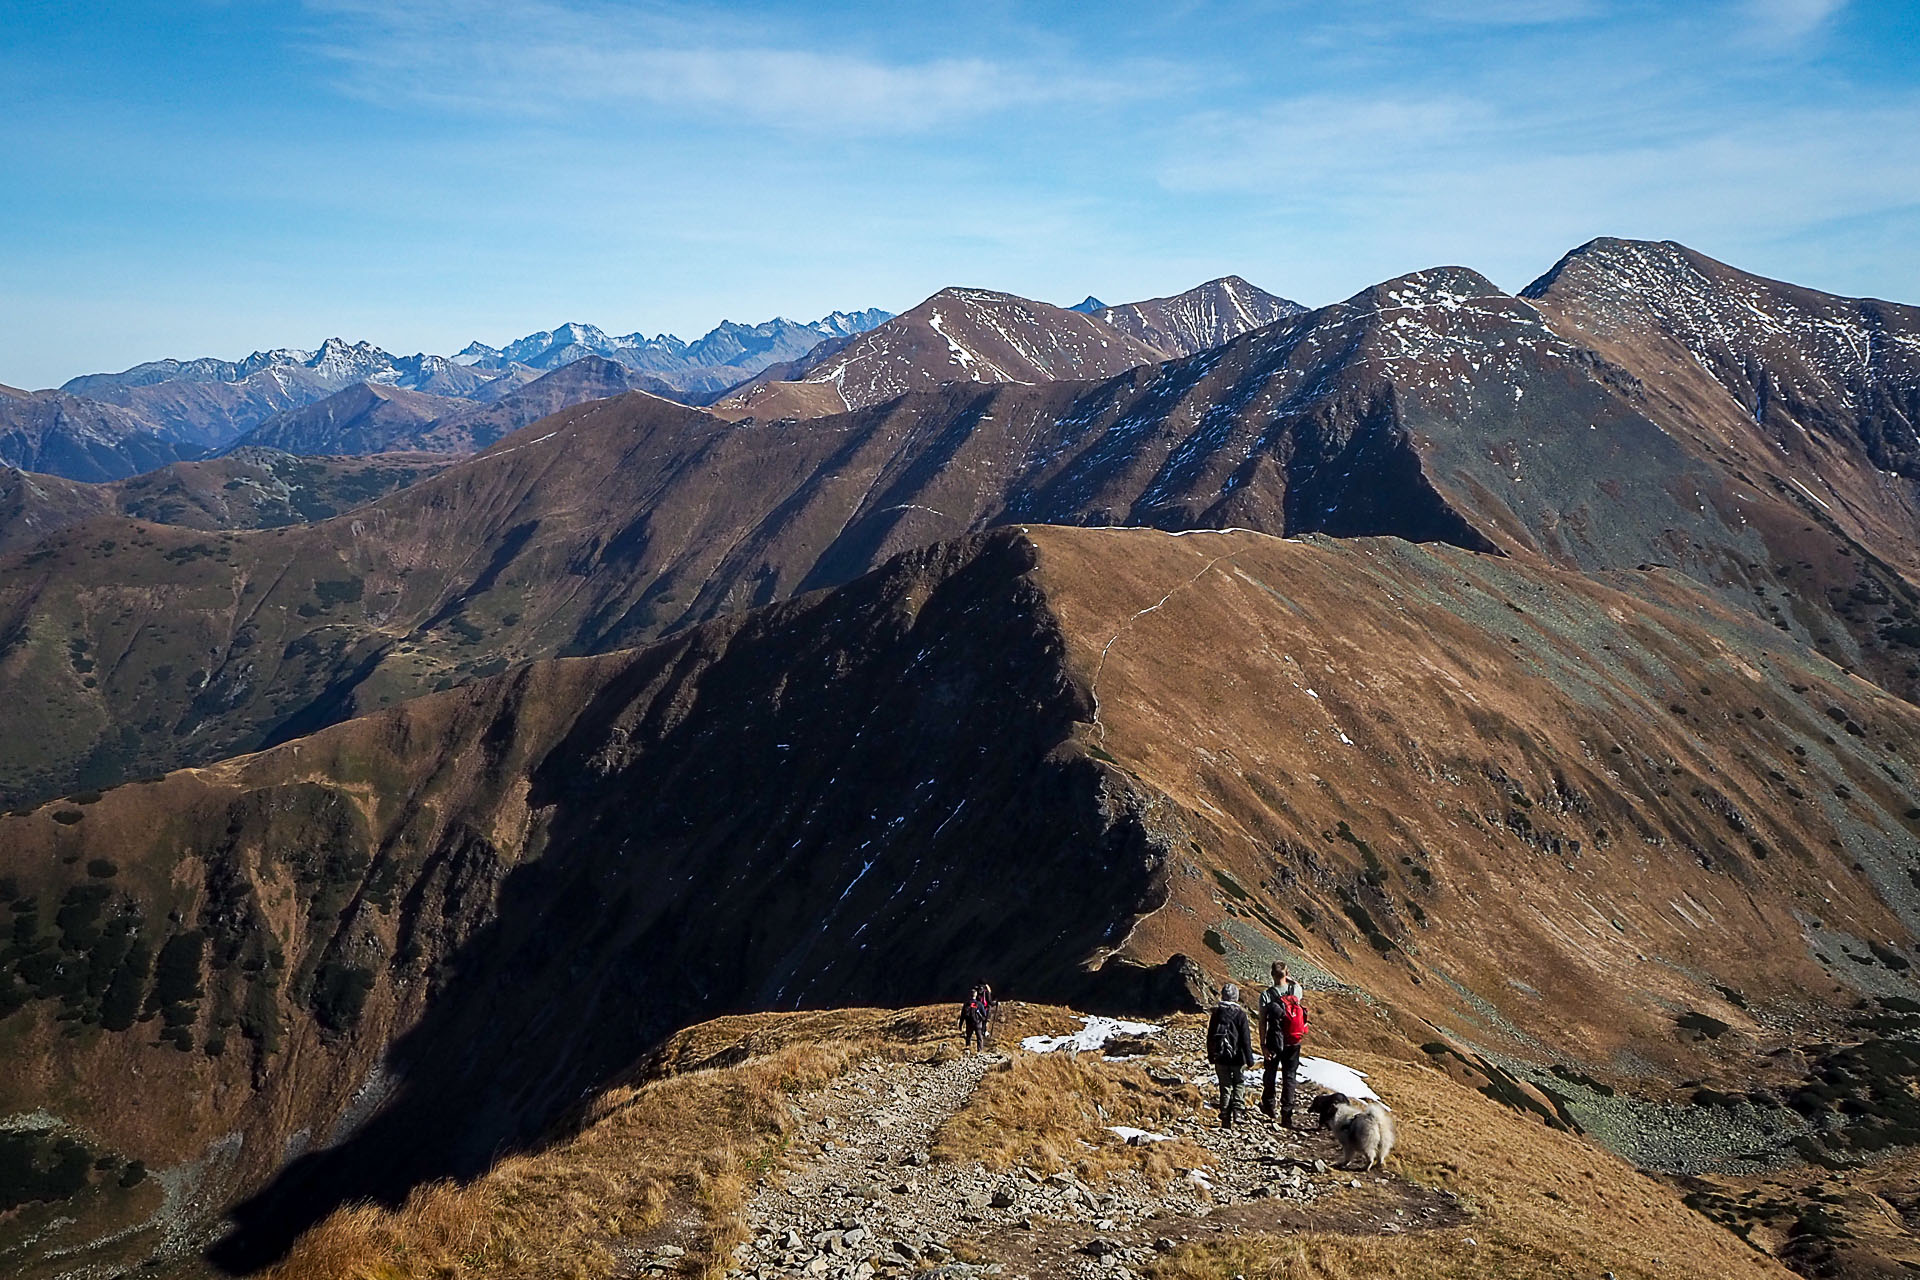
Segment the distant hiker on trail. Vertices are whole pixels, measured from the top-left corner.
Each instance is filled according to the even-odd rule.
[[[960,1013],[960,1025],[964,1032],[967,1046],[985,1053],[990,1041],[990,1027],[993,1010],[991,987],[983,980],[973,987]]]
[[[1284,963],[1276,961],[1271,968],[1274,982],[1262,992],[1260,1003],[1261,1047],[1265,1062],[1261,1109],[1268,1118],[1275,1117],[1275,1092],[1276,1074],[1281,1080],[1279,1107],[1283,1128],[1292,1129],[1296,1094],[1296,1077],[1301,1054],[1301,1045],[1307,1033],[1307,1019],[1300,986],[1292,977]]]
[[[1244,1071],[1255,1060],[1248,1014],[1239,1002],[1239,987],[1229,982],[1222,989],[1221,1001],[1212,1013],[1206,1042],[1209,1061],[1215,1066],[1220,1092],[1221,1127],[1231,1127],[1244,1112]]]

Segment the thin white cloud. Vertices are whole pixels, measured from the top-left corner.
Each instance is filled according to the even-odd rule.
[[[366,100],[422,102],[455,109],[537,116],[587,112],[646,112],[649,125],[689,118],[785,130],[867,134],[924,132],[991,114],[1068,101],[1098,101],[1126,91],[1119,80],[1102,80],[975,57],[894,62],[830,49],[773,45],[759,32],[711,19],[610,7],[585,0],[569,3],[448,3],[444,0],[314,0],[308,7],[327,21],[310,47],[340,68],[342,88]]]
[[[1488,105],[1460,96],[1349,96],[1321,94],[1278,101],[1256,112],[1211,112],[1191,117],[1182,125],[1180,141],[1160,170],[1160,180],[1171,189],[1190,192],[1266,192],[1309,201],[1358,185],[1373,186],[1397,173],[1426,168],[1434,156],[1459,147],[1469,137],[1493,127],[1498,119]]]
[[[1744,24],[1744,35],[1753,43],[1787,49],[1814,36],[1847,5],[1847,0],[1743,0],[1737,11]]]

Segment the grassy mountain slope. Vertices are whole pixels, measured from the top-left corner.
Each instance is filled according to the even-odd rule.
[[[1505,295],[1468,271],[1446,269],[1412,275],[1186,360],[1135,369],[1104,382],[985,386],[959,382],[825,419],[732,422],[639,394],[575,406],[505,439],[482,456],[334,522],[212,543],[134,527],[52,539],[0,570],[0,680],[22,688],[64,728],[0,754],[0,787],[16,798],[227,754],[530,657],[604,650],[849,578],[909,547],[1010,521],[1389,536],[1443,541],[1593,572],[1664,564],[1885,687],[1909,696],[1920,678],[1920,595],[1900,568],[1899,543],[1826,517],[1783,472],[1764,485],[1626,370],[1556,332],[1530,301]],[[115,659],[91,687],[68,659],[74,645]]]
[[[446,458],[420,455],[375,455],[363,458],[303,458],[273,450],[242,448],[213,459],[176,463],[119,481],[95,485],[46,475],[12,471],[0,472],[0,553],[26,550],[59,532],[112,512],[142,521],[208,531],[267,528],[328,518],[428,476],[448,465]]]
[[[1435,1062],[1475,1086],[1542,1103],[1548,1062],[1661,1102],[1678,1081],[1713,1074],[1786,1088],[1793,1066],[1770,1051],[1834,1035],[1858,995],[1910,995],[1919,899],[1913,766],[1920,712],[1657,571],[1620,586],[1451,547],[1032,527],[913,552],[839,590],[713,621],[643,650],[532,665],[235,760],[0,819],[16,925],[5,971],[7,1060],[42,1067],[9,1077],[4,1111],[47,1110],[96,1149],[189,1177],[206,1207],[257,1187],[221,1257],[258,1262],[345,1201],[481,1169],[502,1148],[518,1148],[669,1029],[724,1010],[937,1000],[961,973],[1011,973],[1022,994],[1147,1012],[1288,954],[1322,983],[1357,989],[1446,1038]],[[1859,1118],[1770,1122],[1843,1152]],[[48,1248],[104,1230],[96,1215]]]

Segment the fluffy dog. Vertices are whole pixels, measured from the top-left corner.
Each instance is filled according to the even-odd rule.
[[[1341,1169],[1351,1169],[1355,1158],[1365,1156],[1367,1171],[1377,1166],[1384,1167],[1395,1143],[1394,1125],[1388,1107],[1376,1100],[1355,1100],[1338,1093],[1327,1093],[1316,1098],[1309,1108],[1319,1120],[1321,1128],[1332,1130],[1342,1149]]]

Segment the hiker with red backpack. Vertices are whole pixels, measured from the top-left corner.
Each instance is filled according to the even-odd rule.
[[[983,981],[975,984],[960,1014],[960,1024],[963,1030],[967,1046],[985,1052],[989,1044],[991,1019],[993,1010],[992,993],[989,985]]]
[[[1297,1073],[1302,1045],[1307,1033],[1307,1019],[1300,986],[1292,977],[1284,963],[1276,961],[1270,968],[1275,982],[1263,991],[1260,1002],[1262,1051],[1266,1061],[1261,1109],[1269,1119],[1275,1116],[1275,1076],[1281,1076],[1280,1113],[1283,1128],[1293,1128]]]

